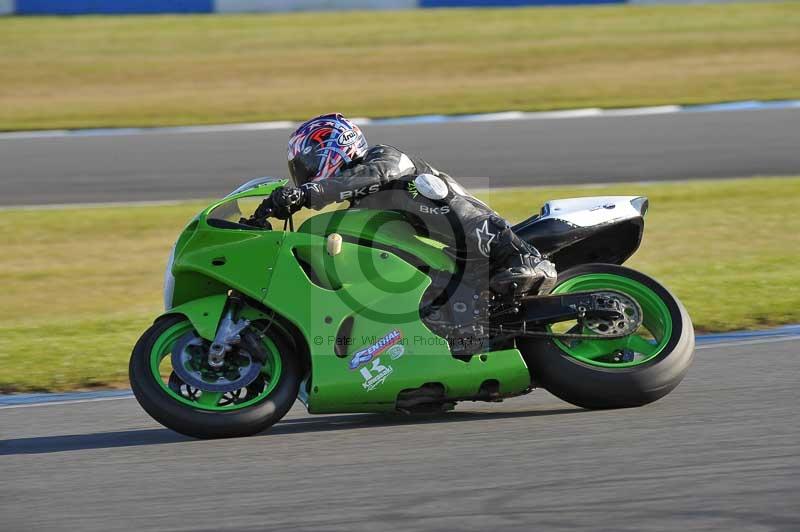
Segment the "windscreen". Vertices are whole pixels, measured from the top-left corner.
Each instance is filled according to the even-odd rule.
[[[229,194],[225,197],[229,197],[251,189],[267,183],[270,183],[280,181],[280,179],[272,177],[261,177],[249,181],[240,186],[234,190]]]
[[[251,196],[227,201],[214,208],[208,215],[207,219],[210,221],[215,220],[219,220],[238,224],[242,218],[246,219],[252,216],[261,203],[267,196]]]

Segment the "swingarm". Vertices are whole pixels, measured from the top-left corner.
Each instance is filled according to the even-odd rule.
[[[623,293],[612,290],[604,290],[595,292],[577,292],[566,294],[557,294],[523,299],[512,307],[493,313],[492,328],[495,333],[503,337],[524,336],[540,336],[570,339],[612,339],[628,336],[642,325],[642,310],[637,302]],[[557,333],[549,331],[547,326],[570,321],[578,322],[567,333]]]

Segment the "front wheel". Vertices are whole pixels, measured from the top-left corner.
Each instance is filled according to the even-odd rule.
[[[666,395],[678,385],[685,375],[693,357],[695,339],[691,319],[682,304],[667,290],[652,278],[628,268],[607,264],[589,264],[573,268],[561,273],[553,294],[587,291],[613,290],[635,300],[642,309],[642,325],[634,333],[621,339],[605,340],[562,340],[543,338],[518,339],[518,345],[529,367],[533,381],[563,400],[584,408],[597,409],[635,407],[652,402]],[[583,325],[574,322],[551,327],[553,332],[598,333]]]
[[[180,433],[197,438],[220,438],[252,435],[264,430],[281,419],[291,407],[296,399],[301,378],[297,357],[291,353],[286,342],[279,335],[259,335],[265,355],[263,363],[255,367],[259,374],[243,388],[225,391],[205,391],[186,383],[172,367],[172,351],[188,344],[187,339],[192,338],[195,343],[202,343],[189,320],[180,314],[161,317],[144,333],[135,346],[130,360],[129,375],[132,389],[138,401],[145,411],[161,424]],[[207,368],[200,367],[201,361],[188,360],[187,364],[196,364],[199,369],[198,374],[208,375],[208,379],[217,382],[225,378],[208,374]],[[235,375],[239,375],[241,366],[253,361],[246,357],[237,357],[240,367],[226,368]]]

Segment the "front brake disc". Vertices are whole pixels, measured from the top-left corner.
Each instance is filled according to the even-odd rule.
[[[179,338],[172,350],[171,358],[173,370],[186,384],[204,391],[226,393],[244,388],[251,384],[259,375],[263,365],[248,351],[241,347],[236,347],[226,354],[223,366],[218,369],[213,368],[208,365],[208,349],[209,343],[192,331]]]

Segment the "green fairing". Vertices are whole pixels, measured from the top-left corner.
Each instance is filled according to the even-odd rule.
[[[213,340],[215,336],[218,325],[227,301],[227,293],[199,298],[188,302],[173,308],[167,314],[180,314],[186,317],[200,336],[208,340]]]
[[[418,306],[431,278],[393,252],[344,241],[340,253],[333,257],[327,254],[325,236],[333,232],[372,241],[414,256],[433,269],[453,272],[456,268],[439,243],[418,237],[397,212],[350,210],[318,215],[306,221],[298,232],[291,232],[212,227],[207,223],[209,213],[224,203],[247,197],[265,196],[286,181],[269,183],[228,198],[207,208],[188,225],[177,242],[172,272],[175,277],[173,304],[178,305],[167,313],[185,314],[202,337],[213,340],[224,307],[227,290],[234,289],[259,301],[299,328],[311,355],[311,374],[307,405],[311,413],[392,411],[400,391],[436,382],[443,384],[449,398],[476,396],[485,380],[498,381],[501,395],[521,394],[530,387],[530,375],[518,349],[474,355],[468,363],[453,357],[445,340],[431,332],[420,319]],[[400,331],[394,345],[353,370],[349,366],[354,353],[374,345],[394,330]],[[335,351],[339,329],[351,317],[352,329],[338,357]],[[257,309],[248,309],[244,315],[250,319],[268,318]]]
[[[208,340],[213,340],[215,335],[227,301],[227,294],[223,293],[193,300],[171,309],[167,314],[180,314],[186,317],[200,336]],[[266,314],[249,306],[239,312],[239,317],[250,320],[269,319]]]
[[[211,227],[207,222],[209,214],[220,206],[240,199],[267,195],[273,190],[288,183],[284,180],[266,184],[229,197],[213,204],[200,213],[182,232],[176,244],[172,273],[175,277],[175,288],[172,303],[178,305],[199,297],[226,292],[230,287],[259,300],[267,289],[271,275],[270,263],[279,252],[284,233],[280,231],[234,230]],[[263,257],[263,268],[252,266],[256,257]],[[224,263],[220,264],[220,258],[224,258]]]
[[[419,305],[423,293],[430,283],[430,279],[394,254],[343,242],[341,253],[332,258],[327,255],[324,238],[303,233],[286,235],[283,250],[278,256],[269,290],[263,301],[267,306],[277,309],[303,332],[311,351],[312,373],[308,407],[311,413],[350,412],[392,410],[399,391],[438,381],[444,385],[448,396],[454,397],[475,395],[484,381],[494,379],[500,383],[500,392],[506,394],[520,393],[530,386],[528,370],[518,350],[489,353],[482,358],[475,356],[467,363],[453,358],[445,340],[431,332],[419,319]],[[348,366],[354,353],[375,343],[396,328],[402,335],[403,354],[394,360],[386,353],[377,357],[391,372],[384,383],[369,391],[363,387],[364,378],[359,368],[352,370]],[[290,251],[301,251],[319,277],[328,278],[324,285],[341,287],[336,290],[318,286],[311,282]],[[345,345],[345,357],[338,357],[335,352],[337,333],[345,320],[353,317],[352,345]],[[373,367],[371,362],[360,367]]]
[[[300,227],[298,231],[316,235],[326,236],[333,232],[356,239],[369,241],[413,255],[431,268],[452,273],[456,270],[455,262],[443,251],[444,245],[437,241],[416,235],[401,213],[393,211],[381,211],[362,209],[349,209],[320,214],[309,219]]]

